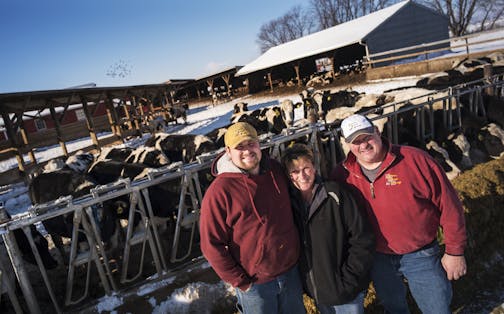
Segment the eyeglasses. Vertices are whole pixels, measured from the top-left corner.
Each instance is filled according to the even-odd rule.
[[[301,169],[295,169],[290,171],[289,174],[292,179],[296,179],[301,176],[302,172],[305,176],[310,176],[314,174],[315,170],[315,168],[313,167],[305,167]]]

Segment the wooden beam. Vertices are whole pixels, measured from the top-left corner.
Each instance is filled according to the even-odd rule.
[[[213,87],[214,80],[213,79],[209,79],[207,80],[206,81],[206,82],[208,86],[209,88],[210,86],[210,92],[212,96],[214,92]]]
[[[19,128],[21,136],[23,146],[28,148],[28,154],[30,159],[33,164],[37,164],[37,162],[32,148],[30,147],[28,134],[25,127],[23,119],[23,114],[21,113],[16,113],[17,118],[18,120]]]
[[[228,93],[229,98],[230,97],[232,93],[231,88],[229,84],[231,76],[229,75],[231,74],[226,74],[228,75],[223,75],[222,78],[226,84],[227,89]]]
[[[20,146],[14,127],[10,118],[8,114],[6,113],[2,113],[2,118],[3,118],[6,129],[7,135],[9,139],[10,145],[11,147],[14,151],[15,156],[18,163],[18,169],[22,172],[26,171],[25,170],[25,165],[22,154],[20,150]]]
[[[270,91],[272,94],[273,90],[273,85],[272,81],[271,72],[268,72],[267,75],[270,87]]]
[[[64,140],[62,135],[61,126],[59,120],[56,115],[56,113],[54,107],[50,107],[50,110],[51,116],[55,124],[55,128],[57,136],[57,139],[62,150],[64,156],[68,157],[68,151]]]
[[[300,65],[298,64],[297,63],[294,67],[296,73],[297,83],[298,86],[302,86],[302,84],[300,76]]]
[[[117,122],[117,114],[110,98],[106,98],[105,101],[106,110],[107,116],[112,133],[115,135],[124,142],[124,140],[122,136],[121,128],[119,126]]]
[[[132,107],[130,106],[128,106],[125,101],[123,101],[121,106],[123,109],[124,115],[127,121],[128,129],[133,129],[133,122],[132,124],[130,113],[128,107]]]
[[[134,119],[134,125],[137,135],[141,136],[142,134],[140,127],[140,125],[138,119],[139,114],[138,113],[138,109],[135,96],[131,96],[131,107],[134,114],[135,114]]]
[[[94,122],[91,115],[89,111],[87,100],[85,98],[81,97],[83,109],[86,119],[86,123],[90,136],[91,139],[95,148],[101,151],[96,133],[94,127]]]

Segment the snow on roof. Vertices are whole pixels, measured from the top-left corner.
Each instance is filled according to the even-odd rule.
[[[409,2],[411,0],[406,0],[386,8],[358,18],[312,34],[294,40],[271,48],[255,60],[246,65],[237,72],[237,76],[243,75],[292,61],[350,45],[359,42],[375,29]]]

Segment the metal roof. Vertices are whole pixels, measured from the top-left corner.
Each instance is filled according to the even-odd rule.
[[[309,35],[294,40],[271,48],[259,57],[239,70],[236,75],[239,76],[265,69],[296,60],[333,50],[353,44],[361,42],[369,34],[380,25],[411,1],[406,0],[386,8],[361,17]]]

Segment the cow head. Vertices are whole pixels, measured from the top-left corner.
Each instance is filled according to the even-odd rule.
[[[240,102],[234,105],[233,114],[239,114],[237,113],[248,111],[248,104],[243,102]]]
[[[78,151],[77,153],[69,157],[68,158],[65,163],[67,167],[76,172],[81,174],[86,173],[90,166],[94,160],[94,158],[93,154],[84,152],[82,151]]]

